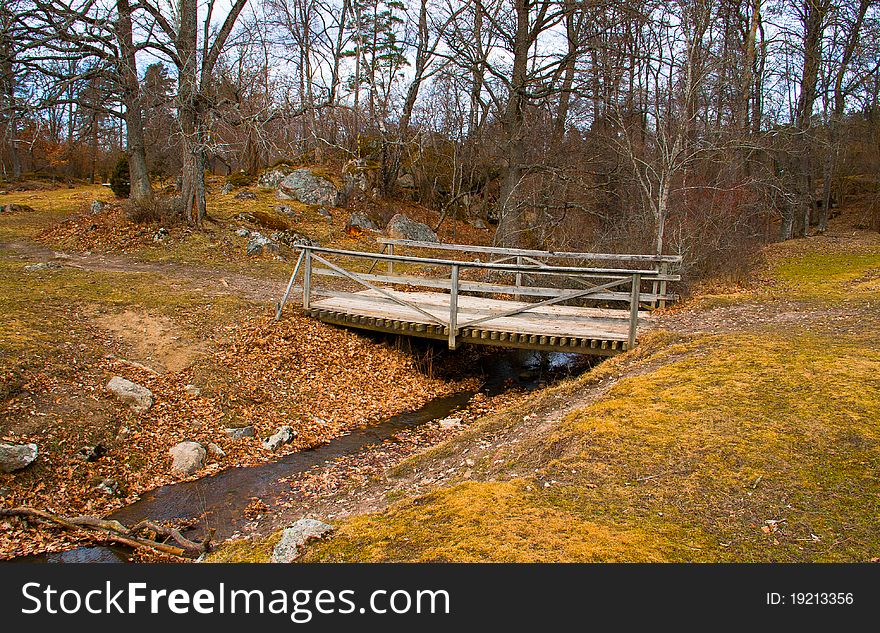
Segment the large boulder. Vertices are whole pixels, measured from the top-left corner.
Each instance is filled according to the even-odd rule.
[[[379,228],[376,223],[364,214],[359,212],[352,213],[346,225],[346,230],[357,230],[361,231],[370,230],[378,230]]]
[[[330,525],[315,519],[305,518],[297,521],[289,527],[284,529],[280,540],[274,549],[271,558],[272,563],[289,563],[294,561],[302,554],[304,546],[309,540],[322,538],[335,529]]]
[[[277,432],[263,441],[262,446],[268,450],[275,451],[283,445],[292,442],[297,434],[290,426],[285,425],[279,428]]]
[[[9,473],[25,468],[36,460],[38,453],[38,449],[37,445],[33,443],[23,444],[14,444],[0,443],[0,472]]]
[[[324,177],[314,174],[310,169],[297,169],[288,174],[278,183],[277,196],[282,199],[293,199],[306,204],[328,206],[337,206],[339,195],[339,191],[333,183]]]
[[[402,214],[396,214],[389,222],[386,228],[389,237],[406,240],[439,243],[439,240],[435,232],[425,224],[413,220]]]
[[[207,453],[205,449],[198,442],[190,441],[185,441],[177,444],[169,450],[172,460],[172,470],[183,475],[189,475],[194,473],[204,466]]]
[[[148,410],[153,404],[153,395],[151,391],[143,386],[123,378],[116,376],[109,381],[106,386],[106,390],[116,397],[116,398],[125,403],[136,413],[142,413]]]

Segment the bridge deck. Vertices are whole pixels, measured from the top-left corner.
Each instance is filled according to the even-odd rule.
[[[469,322],[516,308],[527,307],[527,303],[489,299],[463,295],[458,297],[459,341],[521,348],[609,355],[624,351],[628,348],[629,312],[619,310],[551,305],[537,307],[513,316],[497,317],[469,328]],[[400,304],[372,289],[313,301],[307,313],[324,322],[371,330],[440,339],[448,339],[448,326],[439,326],[412,307]],[[450,294],[434,292],[407,292],[387,290],[393,295],[441,319],[447,318],[450,308]],[[644,311],[638,316],[641,324],[649,317]]]

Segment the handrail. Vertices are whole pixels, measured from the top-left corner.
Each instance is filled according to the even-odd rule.
[[[488,262],[473,262],[436,258],[429,258],[382,253],[370,253],[298,244],[294,244],[293,248],[314,252],[332,254],[348,257],[364,259],[442,266],[458,266],[462,268],[471,268],[550,275],[563,273],[568,274],[594,274],[630,276],[636,273],[649,280],[660,275],[659,271],[634,269],[558,266],[542,265],[508,264]],[[664,275],[668,280],[679,280],[679,275]]]
[[[614,254],[610,253],[592,253],[509,248],[486,246],[438,243],[386,238],[378,238],[377,242],[384,245],[388,244],[407,247],[441,250],[520,256],[541,257],[563,259],[577,259],[639,261],[658,263],[681,263],[683,258],[679,255]]]

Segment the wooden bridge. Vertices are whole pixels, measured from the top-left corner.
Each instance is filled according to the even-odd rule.
[[[297,245],[301,252],[277,311],[278,319],[294,287],[301,291],[304,312],[326,323],[375,331],[446,340],[452,350],[463,342],[549,351],[612,355],[635,347],[640,322],[648,318],[648,310],[678,298],[666,290],[668,282],[677,281],[680,256],[625,255],[594,253],[559,252],[381,239],[382,252],[376,253]],[[327,285],[314,283],[317,276],[329,278]],[[424,255],[428,253],[449,253],[450,258]],[[302,286],[294,285],[302,272]]]

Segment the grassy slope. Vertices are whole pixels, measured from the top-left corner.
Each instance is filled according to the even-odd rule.
[[[654,342],[559,390],[575,407],[557,422],[551,410],[546,428],[493,456],[502,466],[478,462],[470,478],[397,503],[385,512],[352,518],[341,525],[335,537],[310,549],[309,561],[483,561],[863,561],[880,555],[880,350],[874,312],[880,296],[880,239],[838,242],[827,237],[775,246],[769,253],[764,287],[723,298],[729,308],[748,303],[770,316],[707,334],[654,334]],[[423,464],[435,457],[448,456],[491,436],[500,427],[514,428],[526,413],[541,408],[538,403],[487,420],[457,441],[421,458]],[[576,404],[584,387],[617,372],[622,375],[605,394],[581,407]],[[777,318],[817,311],[834,318]]]

